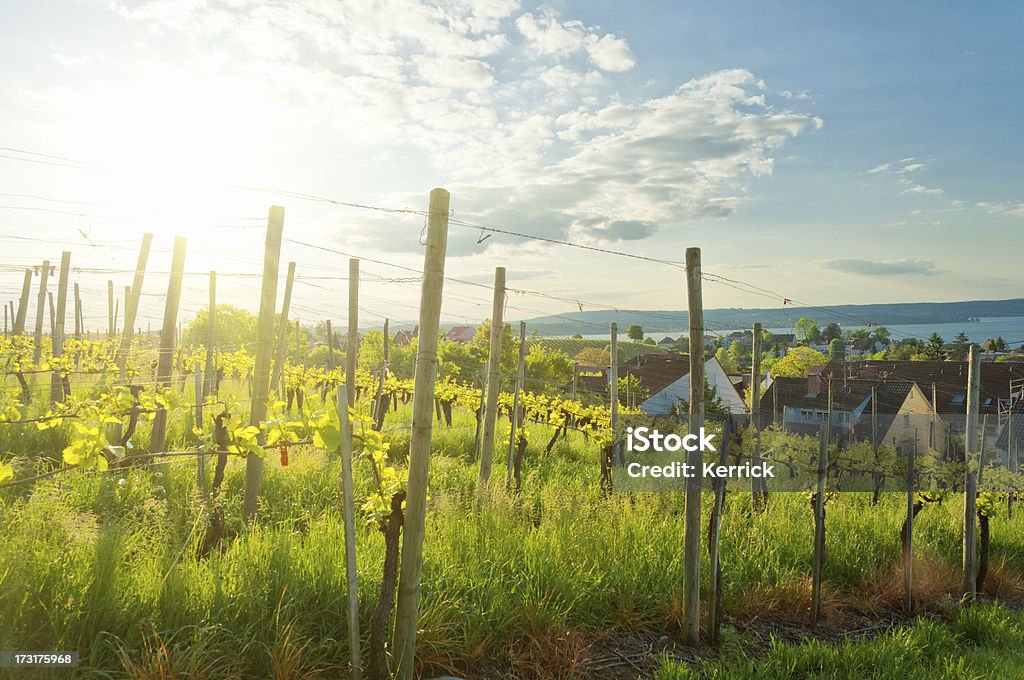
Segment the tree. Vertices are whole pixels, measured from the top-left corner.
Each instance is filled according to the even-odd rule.
[[[573,339],[581,340],[584,339],[582,334],[576,333],[571,336],[572,340]]]
[[[561,393],[564,387],[572,381],[573,373],[573,366],[572,361],[568,355],[561,351],[547,348],[538,343],[531,346],[525,358],[526,370],[526,383],[527,389],[537,392],[555,395]]]
[[[969,339],[965,331],[962,331],[956,335],[949,354],[950,359],[954,361],[964,361],[967,357],[969,353],[969,348],[970,344]]]
[[[834,361],[841,361],[845,360],[846,354],[846,346],[844,341],[839,338],[833,338],[829,344],[830,359]]]
[[[821,332],[816,321],[809,318],[800,318],[795,325],[796,336],[797,342],[805,345],[819,342],[821,338]]]
[[[735,364],[732,357],[726,349],[720,347],[715,351],[715,356],[719,363],[727,374],[732,373],[737,373],[739,369]]]
[[[785,356],[773,364],[771,370],[774,377],[806,377],[811,367],[826,364],[827,360],[824,354],[806,347],[796,347],[790,349]]]
[[[635,341],[639,341],[643,340],[644,336],[644,332],[642,326],[639,324],[630,324],[627,329],[626,333],[628,338]]]
[[[515,375],[518,363],[518,336],[513,334],[512,327],[506,323],[502,329],[502,346],[500,362],[500,371],[506,375]],[[468,346],[472,355],[474,356],[481,366],[488,360],[490,343],[491,321],[486,319],[480,326]]]
[[[840,325],[836,322],[830,322],[821,334],[821,339],[823,342],[830,343],[834,340],[840,338],[842,335],[842,331]]]
[[[944,341],[940,335],[936,332],[933,332],[930,336],[924,348],[923,354],[925,359],[932,360],[939,360],[943,359],[943,351]]]
[[[875,327],[871,334],[871,339],[877,343],[884,346],[888,346],[891,341],[891,335],[889,330],[883,326]]]
[[[746,343],[739,341],[735,341],[730,344],[728,352],[729,357],[735,369],[733,372],[743,372],[750,364],[751,355]]]
[[[256,332],[257,316],[246,310],[229,304],[216,304],[216,339],[218,346],[236,348],[242,345],[254,345],[256,341]],[[204,345],[208,342],[209,309],[205,308],[200,311],[184,330],[184,345],[194,344]]]

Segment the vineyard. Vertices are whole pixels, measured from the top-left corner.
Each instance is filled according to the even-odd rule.
[[[519,365],[502,363],[502,332],[487,334],[488,362],[477,376],[450,367],[438,345],[448,194],[434,190],[429,218],[418,337],[401,368],[389,333],[358,333],[358,260],[350,263],[349,331],[339,352],[328,323],[322,363],[290,336],[291,266],[281,314],[275,310],[282,213],[271,212],[258,327],[249,344],[219,345],[211,318],[208,342],[181,343],[177,322],[184,247],[172,270],[163,330],[158,337],[133,330],[142,275],[126,301],[124,332],[64,338],[62,301],[51,335],[25,333],[24,312],[0,349],[0,649],[73,650],[80,654],[78,677],[143,678],[465,677],[470,678],[907,677],[1018,677],[1024,673],[1024,513],[1014,506],[1024,491],[1023,475],[986,457],[967,435],[964,456],[912,455],[896,447],[834,442],[826,425],[817,436],[795,434],[742,417],[713,415],[701,389],[692,389],[688,416],[655,422],[621,398],[612,330],[609,392],[576,398],[571,385],[525,374],[525,328],[516,344]],[[695,453],[700,462],[768,461],[785,473],[767,486],[734,483],[629,492],[622,490],[624,428],[642,423],[683,435],[704,426],[724,442],[719,452]],[[504,273],[496,274],[493,328],[503,327]],[[698,259],[696,297],[691,279],[691,333],[701,333]],[[701,357],[690,368],[701,386]]]

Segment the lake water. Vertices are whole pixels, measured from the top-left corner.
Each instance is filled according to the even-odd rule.
[[[964,331],[971,342],[982,343],[989,338],[1002,337],[1012,348],[1024,344],[1024,317],[990,317],[974,322],[964,322],[929,324],[908,324],[886,325],[895,341],[911,337],[918,337],[926,340],[933,332],[937,332],[946,342],[952,342],[959,332]],[[687,328],[674,331],[650,333],[657,342],[666,336],[675,338],[688,332]],[[787,328],[768,328],[769,332],[782,334],[795,332],[791,326]],[[584,339],[604,339],[609,337],[605,334],[584,334]],[[728,329],[722,330],[716,328],[715,332],[723,336],[738,329]],[[850,326],[843,324],[843,331],[853,330],[864,326]],[[620,340],[625,340],[625,333],[620,331]]]

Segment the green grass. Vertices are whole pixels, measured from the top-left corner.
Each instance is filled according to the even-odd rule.
[[[798,644],[786,644],[774,641],[767,653],[754,656],[747,654],[738,645],[724,653],[721,659],[691,666],[666,658],[655,675],[655,680],[782,680],[793,678],[904,680],[908,678],[943,678],[969,680],[986,678],[1011,680],[1024,677],[1024,612],[1009,610],[997,604],[986,604],[959,611],[949,625],[927,619],[866,642],[847,641],[833,646],[814,640]]]
[[[72,473],[0,495],[0,649],[79,649],[86,677],[271,677],[274,668],[293,668],[291,678],[316,668],[337,677],[348,664],[339,460],[305,447],[294,451],[287,469],[269,454],[259,525],[242,526],[243,463],[230,462],[224,487],[227,520],[240,534],[206,556],[201,552],[206,519],[196,490],[194,460],[97,475]],[[434,668],[470,668],[486,654],[502,663],[524,640],[557,639],[568,631],[590,637],[625,630],[677,631],[683,572],[682,498],[675,494],[600,496],[596,445],[575,432],[544,455],[551,429],[530,424],[523,494],[516,499],[503,494],[508,422],[500,422],[491,493],[481,501],[472,457],[475,423],[469,415],[457,412],[454,427],[435,426],[421,605],[420,658]],[[776,494],[765,513],[752,515],[745,493],[727,498],[722,533],[723,607],[735,617],[750,617],[770,608],[777,615],[800,617],[806,612],[792,594],[806,594],[811,557],[812,515],[804,494]],[[898,533],[904,510],[902,497],[885,497],[877,508],[861,495],[845,494],[828,504],[826,582],[830,600],[852,608],[865,592],[879,590],[900,558]],[[960,559],[961,505],[952,501],[924,509],[915,525],[916,555],[936,572],[956,575]],[[380,580],[384,544],[376,529],[360,523],[357,537],[362,631],[366,635]],[[902,636],[860,646],[841,660],[851,677],[875,656],[919,659],[934,633],[923,624]],[[960,616],[951,635],[977,640],[972,663],[996,667],[1003,662],[990,637],[1021,629],[982,618],[989,609],[979,608]],[[992,562],[1011,574],[1024,575],[1024,516],[998,517],[992,523]],[[773,668],[832,663],[841,648],[810,645],[805,648],[773,647],[766,663]],[[408,405],[389,417],[386,428],[395,453],[408,450]],[[357,463],[357,493],[369,483],[366,468]],[[187,429],[181,424],[172,443],[184,445]],[[665,678],[688,671],[665,664]],[[705,551],[701,568],[706,590],[709,568]],[[151,667],[127,673],[142,662]]]

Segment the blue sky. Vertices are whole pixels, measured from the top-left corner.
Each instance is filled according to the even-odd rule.
[[[10,3],[0,33],[0,139],[3,194],[0,212],[0,296],[12,298],[20,285],[19,269],[70,247],[74,265],[112,271],[75,273],[86,295],[100,295],[111,277],[121,290],[142,231],[156,232],[153,271],[165,271],[174,234],[189,237],[189,271],[258,272],[262,246],[259,226],[271,202],[286,206],[286,237],[409,267],[421,264],[420,218],[357,210],[238,186],[281,189],[373,205],[423,209],[431,186],[449,188],[456,217],[473,222],[678,261],[687,245],[703,247],[705,269],[814,304],[1020,297],[1024,215],[1020,154],[1024,9],[1013,3],[950,6],[931,3],[522,3],[511,0],[443,3],[430,7],[408,0],[375,3],[150,1]],[[478,233],[452,226],[448,272],[463,279],[487,283],[496,265],[506,265],[510,286],[619,307],[682,308],[686,301],[679,270],[497,235],[478,245]],[[344,262],[337,255],[286,242],[283,257],[299,262],[298,311],[305,317],[342,316]],[[417,294],[413,281],[370,280],[363,289],[368,313],[414,319]],[[444,307],[446,320],[479,319],[489,315],[487,290],[454,284]],[[778,301],[709,282],[704,288],[707,307],[778,307]],[[524,294],[509,301],[515,317],[578,309],[576,305]],[[223,300],[254,307],[255,281],[225,276]],[[165,276],[156,274],[146,282],[152,298],[142,315],[157,320]],[[204,305],[203,281],[186,278],[185,316]],[[402,276],[401,270],[364,263],[368,278]],[[27,150],[86,163],[52,162]]]

